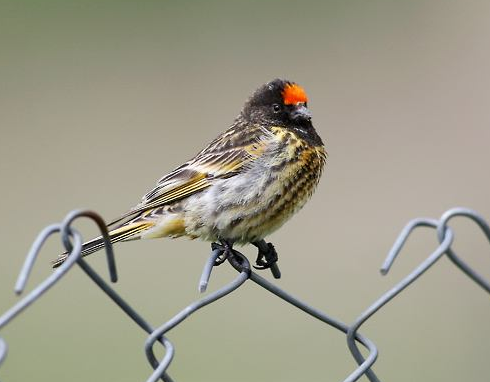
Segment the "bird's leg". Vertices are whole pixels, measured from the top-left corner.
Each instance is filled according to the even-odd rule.
[[[263,240],[251,243],[258,248],[258,254],[256,262],[256,266],[253,267],[256,269],[267,269],[271,267],[275,263],[278,261],[278,256],[276,251],[272,243],[268,243]]]
[[[259,241],[251,243],[258,248],[258,254],[256,262],[257,265],[253,268],[261,270],[270,268],[274,277],[277,279],[281,277],[280,271],[277,265],[278,257],[277,253],[272,243],[267,243],[263,239]]]
[[[221,252],[217,258],[214,265],[217,266],[225,262],[232,252],[233,242],[224,240],[220,240],[221,244],[215,243],[211,243],[212,250],[216,250],[217,249],[221,251]]]

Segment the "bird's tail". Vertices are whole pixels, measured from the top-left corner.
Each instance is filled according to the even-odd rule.
[[[150,221],[137,221],[126,224],[109,231],[110,242],[115,243],[121,241],[135,240],[140,238],[140,233],[152,227],[154,223]],[[87,256],[104,248],[105,246],[105,242],[102,236],[100,236],[82,244],[81,256]],[[63,254],[59,255],[57,259],[52,262],[53,269],[59,267],[67,258],[69,254],[68,252],[64,252]]]

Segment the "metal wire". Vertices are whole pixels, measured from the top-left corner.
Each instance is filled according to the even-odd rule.
[[[484,219],[475,211],[465,208],[455,208],[449,210],[442,215],[440,223],[438,227],[438,237],[440,241],[444,235],[447,228],[448,230],[447,224],[453,217],[460,216],[468,217],[471,220],[477,223],[486,236],[487,239],[490,243],[490,228]],[[453,249],[449,248],[446,253],[450,260],[460,269],[465,273],[474,281],[490,294],[490,283],[472,269],[462,260],[458,257]]]
[[[0,336],[0,366],[5,359],[7,355],[8,349],[8,347],[5,341]]]
[[[363,324],[378,311],[431,267],[445,254],[465,273],[480,286],[488,292],[490,292],[490,284],[481,276],[474,271],[465,263],[459,258],[451,247],[454,237],[452,230],[446,225],[450,219],[456,216],[465,216],[476,222],[484,232],[490,242],[490,228],[483,218],[477,212],[464,208],[455,208],[447,211],[443,214],[440,220],[425,218],[414,219],[406,225],[396,240],[380,270],[382,275],[386,275],[389,271],[394,261],[402,249],[408,238],[414,229],[418,227],[429,227],[437,229],[438,239],[440,244],[435,251],[412,272],[394,287],[384,294],[362,313],[351,326],[347,334],[347,341],[349,349],[359,365],[365,364],[369,361],[364,359],[353,339],[359,328]],[[368,369],[366,375],[370,381],[374,382],[379,380],[372,370]]]
[[[80,234],[74,228],[70,232],[73,236],[75,243],[72,249],[71,254],[66,262],[62,265],[58,271],[53,273],[35,288],[30,293],[11,308],[0,317],[0,329],[6,325],[25,309],[38,299],[50,288],[64,276],[68,271],[77,261],[80,256],[82,244],[82,239]],[[53,233],[61,231],[61,225],[57,224],[46,227],[39,235],[33,244],[29,252],[19,275],[14,291],[18,294],[22,293],[35,261],[44,243]]]
[[[419,277],[435,263],[447,250],[451,244],[453,239],[452,231],[448,229],[446,232],[445,239],[437,249],[411,273],[407,276],[398,284],[383,295],[359,316],[349,329],[347,333],[347,344],[353,356],[360,365],[373,365],[369,361],[364,359],[354,340],[356,334],[361,325],[365,322],[382,307],[390,301]],[[437,223],[428,219],[415,219],[408,224],[402,232],[388,256],[381,270],[383,274],[387,273],[397,255],[400,251],[408,236],[416,227],[423,226],[430,226],[437,227]],[[368,369],[365,374],[372,382],[379,380],[372,370]],[[355,381],[361,376],[357,373],[352,380]]]
[[[348,348],[359,366],[343,382],[354,382],[364,375],[372,382],[380,381],[371,368],[377,359],[378,351],[374,343],[359,333],[360,327],[384,306],[416,280],[446,254],[455,265],[486,291],[490,293],[490,283],[462,260],[451,247],[454,237],[453,230],[447,225],[451,219],[458,216],[468,218],[477,224],[490,242],[490,228],[482,216],[472,210],[464,208],[455,208],[445,212],[439,220],[424,218],[415,219],[409,222],[400,233],[381,268],[381,274],[386,275],[411,234],[417,227],[428,227],[436,230],[440,244],[427,259],[422,262],[407,276],[373,303],[350,326],[311,306],[278,287],[251,270],[250,264],[244,255],[227,245],[214,244],[212,253],[206,262],[199,283],[199,292],[205,292],[214,266],[226,259],[239,273],[237,277],[219,289],[190,304],[165,323],[155,329],[112,288],[81,256],[83,239],[80,234],[71,224],[80,217],[85,217],[95,222],[106,244],[106,252],[109,275],[112,282],[117,282],[116,265],[106,226],[102,218],[92,211],[74,211],[68,214],[62,223],[48,226],[38,236],[32,245],[20,273],[15,286],[15,293],[22,294],[34,264],[46,240],[54,234],[59,233],[64,247],[69,254],[67,260],[55,271],[0,317],[0,330],[8,324],[64,277],[76,262],[93,282],[143,330],[149,334],[144,346],[147,359],[154,371],[146,381],[153,382],[160,379],[165,382],[174,382],[166,371],[174,357],[174,346],[165,335],[195,312],[233,292],[249,280],[307,314],[346,334]],[[0,366],[6,357],[8,348],[6,342],[0,336]],[[154,353],[154,347],[157,342],[163,346],[165,353],[162,359],[158,360]],[[282,275],[275,260],[270,266],[273,277],[278,278]],[[264,253],[274,248],[264,241],[254,244]],[[368,357],[364,358],[359,349],[359,343],[369,351]]]
[[[145,351],[151,364],[155,357],[153,351],[153,345],[160,337],[182,322],[193,313],[207,305],[225,296],[238,288],[249,278],[250,266],[247,259],[242,255],[237,252],[233,254],[229,254],[227,259],[231,262],[238,262],[237,257],[241,260],[241,266],[240,274],[233,281],[216,291],[199,300],[194,302],[186,307],[166,323],[158,328],[150,334],[145,343]],[[154,372],[146,382],[156,382],[169,365],[172,359],[167,353],[160,363],[155,369]],[[208,262],[216,260],[214,250]]]
[[[297,298],[294,297],[255,273],[251,273],[251,280],[283,300],[298,308],[308,314],[333,327],[345,333],[349,332],[349,326],[346,324],[336,319],[330,317],[319,310],[310,306]],[[373,342],[358,333],[354,333],[353,338],[358,341],[368,349],[370,353],[365,363],[360,365],[351,375],[344,380],[344,382],[352,382],[356,380],[365,373],[368,368],[376,361],[379,352]]]

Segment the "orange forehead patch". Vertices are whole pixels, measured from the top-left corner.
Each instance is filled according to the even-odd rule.
[[[307,96],[303,88],[296,84],[287,84],[284,89],[282,93],[284,105],[295,105],[298,103],[307,103]]]

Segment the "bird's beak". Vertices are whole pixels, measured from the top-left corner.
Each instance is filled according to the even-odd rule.
[[[300,103],[295,106],[291,112],[291,118],[294,120],[307,120],[307,121],[311,120],[311,113],[307,107],[302,103]]]

